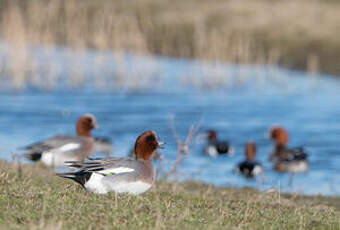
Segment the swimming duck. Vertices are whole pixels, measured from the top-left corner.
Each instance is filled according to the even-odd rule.
[[[77,122],[76,127],[77,136],[61,135],[55,136],[34,144],[24,147],[24,149],[30,151],[24,156],[28,159],[34,161],[40,161],[44,164],[48,166],[52,166],[56,167],[63,166],[65,161],[82,161],[93,153],[94,147],[94,140],[91,134],[91,130],[96,127],[96,121],[95,117],[91,114],[85,114],[79,118]]]
[[[110,192],[119,193],[126,193],[135,195],[143,193],[151,188],[155,180],[155,171],[151,159],[153,152],[162,146],[164,142],[159,142],[156,133],[153,131],[147,131],[140,135],[135,142],[135,147],[136,159],[130,158],[117,158],[95,159],[90,159],[84,162],[69,162],[69,167],[78,169],[76,171],[58,174],[59,176],[74,180],[83,186],[87,191],[100,194],[105,194]]]
[[[287,149],[288,139],[289,139],[287,131],[283,127],[277,126],[272,127],[270,132],[270,136],[275,142],[275,147],[273,151],[270,156],[270,160],[274,162],[274,169],[279,172],[285,172],[300,173],[307,172],[309,168],[308,160],[308,156],[303,147],[299,147],[291,149]]]
[[[238,164],[237,169],[236,167],[236,172],[241,173],[246,177],[248,178],[252,178],[255,176],[264,172],[263,168],[261,164],[255,160],[256,152],[256,146],[254,142],[251,141],[246,144],[245,152],[246,160]]]
[[[218,140],[217,133],[215,130],[209,130],[207,136],[207,145],[204,150],[204,153],[212,157],[216,157],[216,156],[225,154],[228,155],[232,155],[234,152],[233,148],[230,145],[228,141],[222,141]]]

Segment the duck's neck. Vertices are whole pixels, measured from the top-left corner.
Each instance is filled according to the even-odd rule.
[[[275,148],[278,149],[286,149],[287,148],[285,143],[276,143]]]
[[[87,137],[92,137],[91,130],[83,128],[82,126],[77,125],[76,132],[78,136]]]
[[[246,160],[250,161],[254,161],[255,159],[255,157],[252,157],[248,156],[247,155]]]
[[[136,157],[139,161],[140,160],[150,161],[152,154],[144,154],[136,153]]]

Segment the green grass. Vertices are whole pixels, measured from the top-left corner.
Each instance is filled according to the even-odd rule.
[[[340,198],[330,197],[291,195],[280,195],[276,193],[259,193],[251,189],[216,188],[216,187],[196,182],[176,183],[162,183],[158,184],[145,194],[139,196],[119,195],[112,194],[106,195],[97,195],[85,192],[78,184],[55,176],[50,170],[39,166],[23,166],[21,176],[16,165],[0,162],[0,229],[340,229]]]

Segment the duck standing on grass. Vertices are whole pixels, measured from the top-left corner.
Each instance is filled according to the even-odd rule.
[[[259,174],[261,174],[264,172],[263,168],[261,164],[255,160],[256,152],[256,146],[254,142],[251,141],[247,143],[245,151],[246,159],[246,160],[238,164],[236,171],[237,173],[241,173],[246,177],[250,179]]]
[[[62,177],[71,179],[82,185],[87,191],[100,194],[105,194],[110,192],[121,193],[126,193],[135,195],[143,193],[151,188],[155,180],[155,171],[151,159],[153,152],[162,146],[164,142],[159,142],[156,133],[153,131],[147,131],[140,135],[135,142],[135,147],[136,159],[130,158],[118,158],[96,159],[91,159],[85,162],[69,162],[69,168],[77,168],[77,170],[73,172],[63,173],[57,174]]]
[[[29,151],[25,156],[28,159],[34,161],[40,161],[44,164],[48,166],[58,167],[63,166],[65,161],[82,161],[84,160],[93,153],[95,143],[93,138],[91,134],[92,129],[96,128],[96,121],[95,117],[91,114],[85,114],[78,119],[76,126],[76,130],[77,136],[61,135],[55,136],[37,143],[31,145],[23,148]]]
[[[233,155],[234,151],[232,147],[230,145],[228,141],[222,141],[218,140],[217,132],[214,130],[209,130],[207,136],[207,145],[204,150],[204,153],[212,157],[215,157],[219,155]]]
[[[304,151],[303,147],[299,147],[291,149],[287,149],[288,139],[288,135],[287,131],[283,128],[279,126],[272,127],[270,132],[270,136],[275,142],[275,147],[273,151],[270,156],[270,160],[274,162],[274,169],[279,172],[303,173],[309,171],[309,166],[307,157],[308,157],[307,153]]]

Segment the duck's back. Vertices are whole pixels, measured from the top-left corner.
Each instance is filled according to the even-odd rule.
[[[252,177],[263,172],[262,165],[256,161],[248,160],[246,160],[238,165],[239,171],[243,174],[248,177]]]

